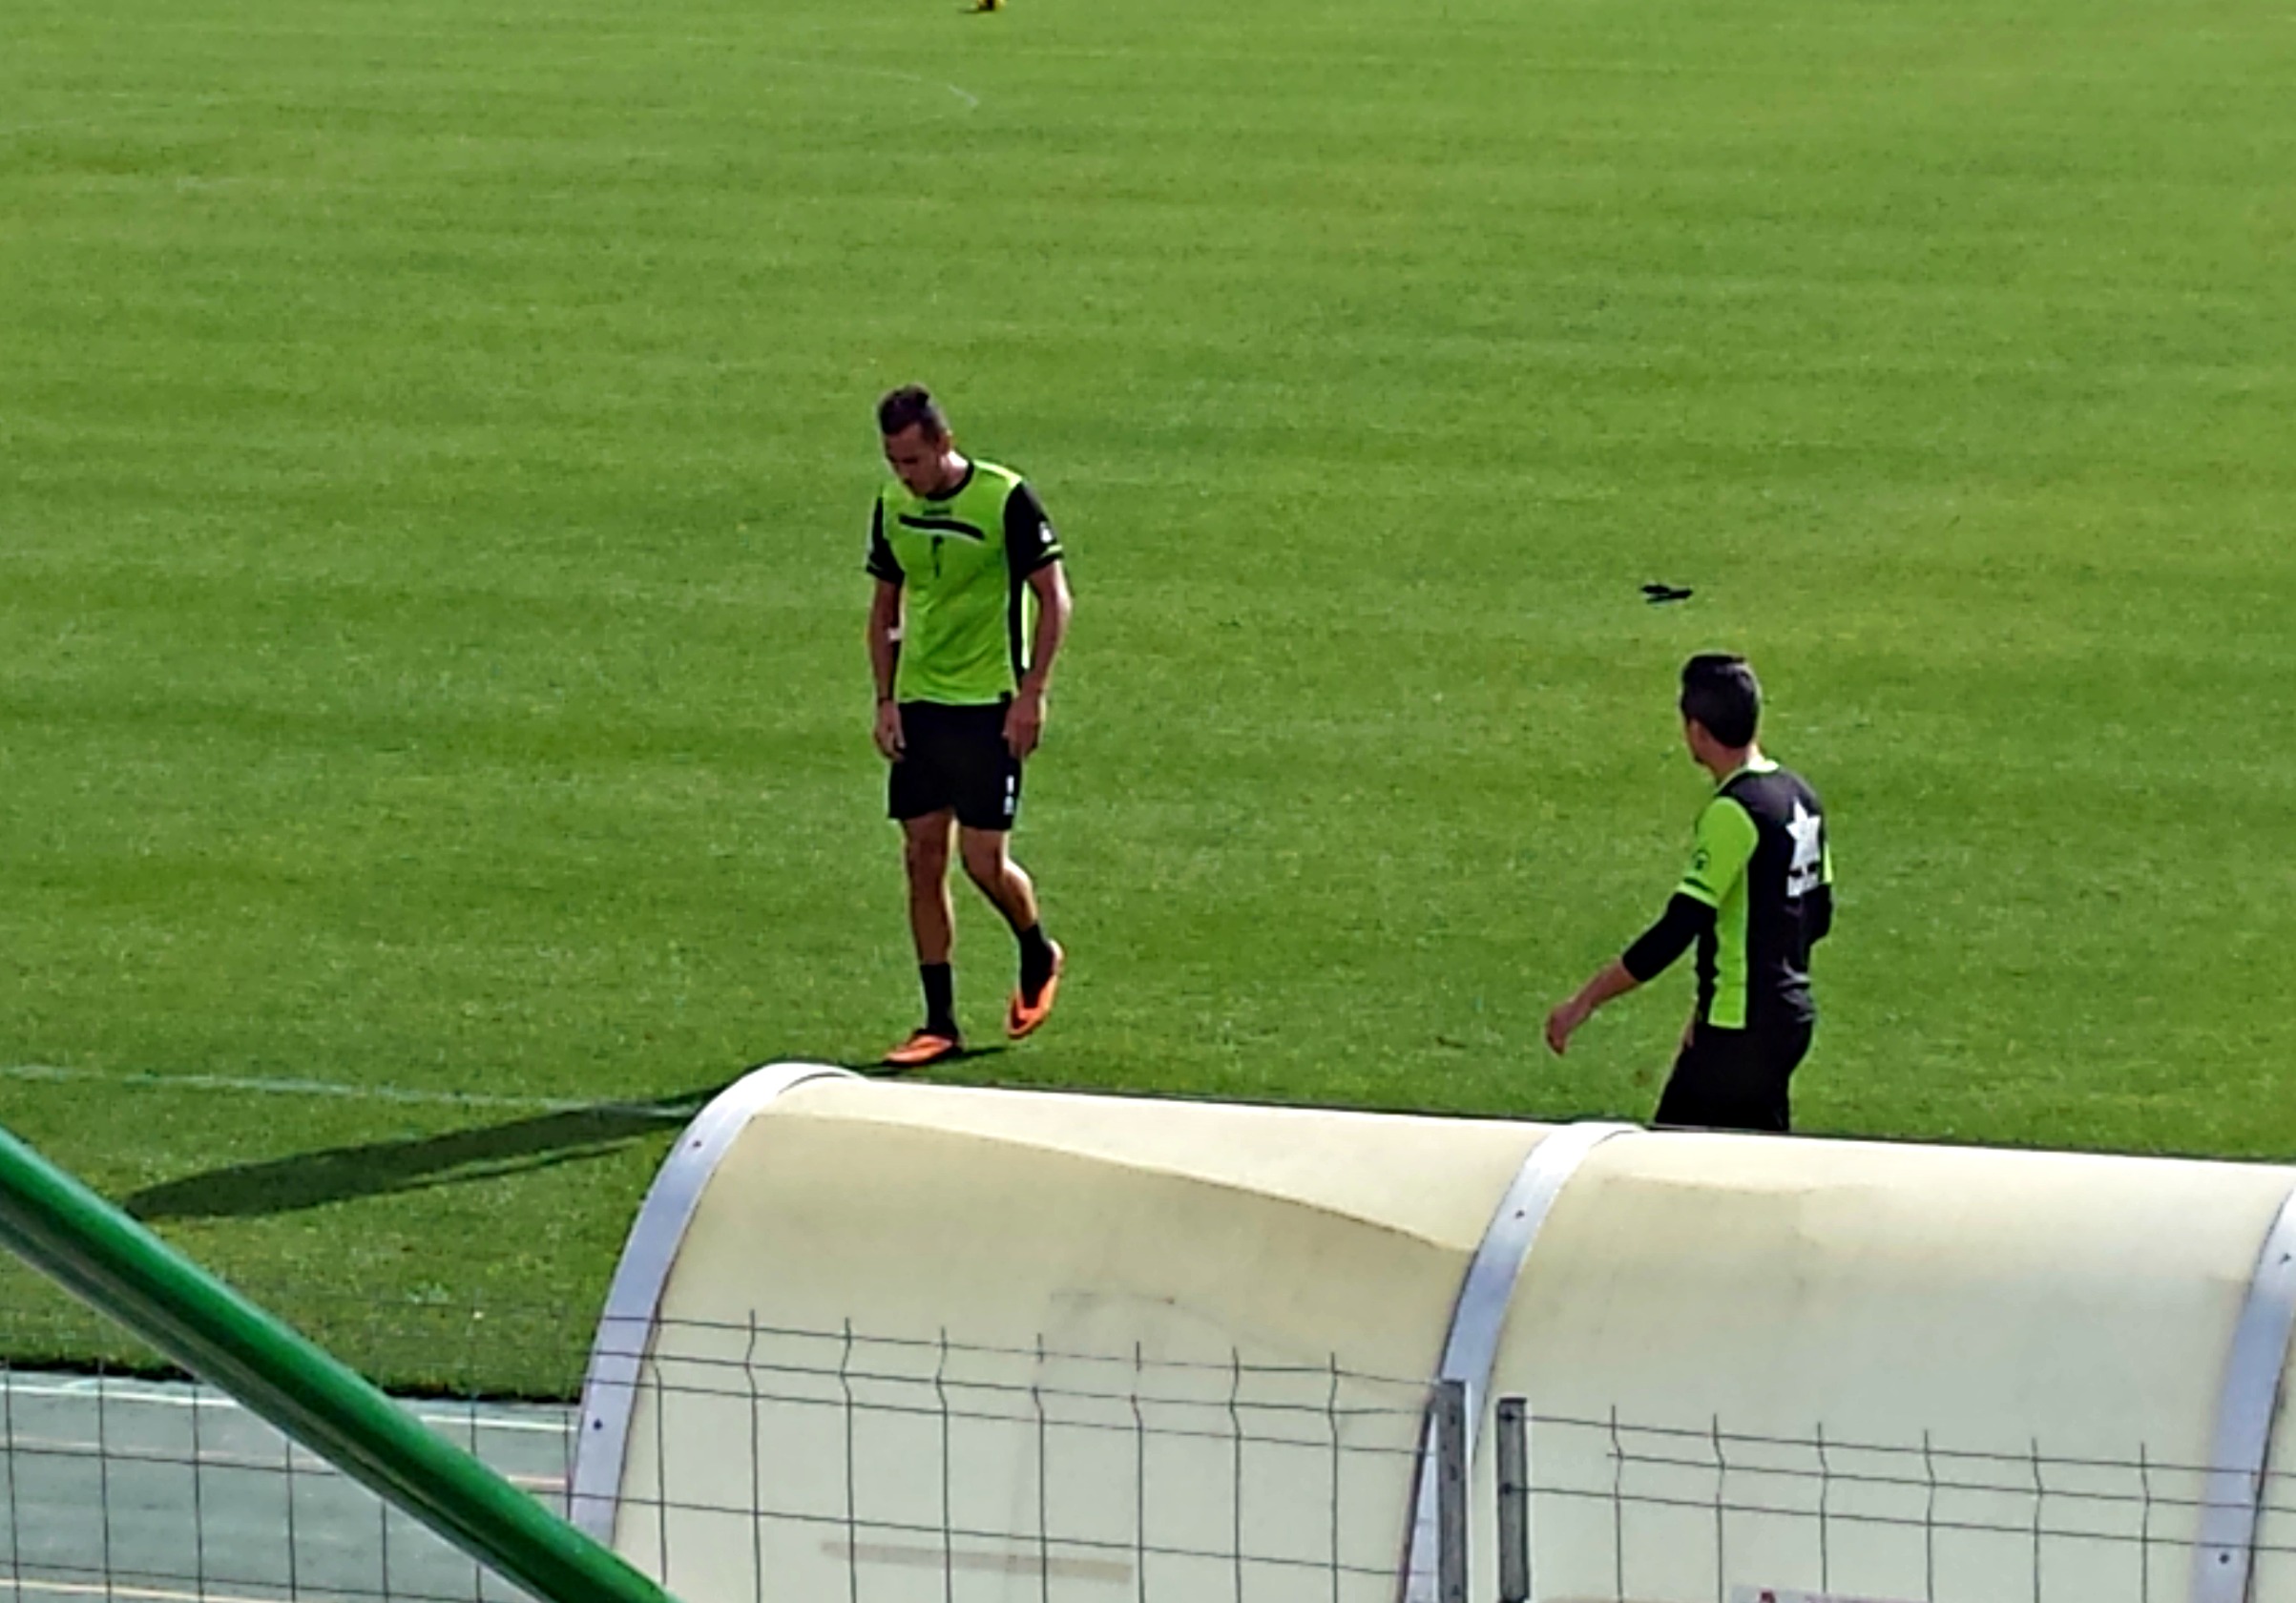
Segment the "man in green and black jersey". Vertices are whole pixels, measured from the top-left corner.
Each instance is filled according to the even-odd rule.
[[[886,1056],[887,1066],[917,1068],[961,1052],[950,964],[953,922],[947,877],[952,832],[965,871],[1010,924],[1019,945],[1019,977],[1007,1008],[1006,1033],[1015,1041],[1036,1030],[1053,1008],[1066,955],[1043,931],[1033,883],[1009,854],[1025,762],[1042,739],[1047,687],[1073,610],[1058,539],[1036,495],[1015,471],[960,455],[943,411],[923,386],[906,386],[885,395],[877,410],[886,457],[898,482],[882,489],[874,508],[866,569],[875,582],[868,624],[868,651],[876,688],[875,741],[890,764],[888,814],[904,827],[909,915],[926,1003],[925,1024]]]
[[[1710,654],[1692,658],[1683,671],[1680,708],[1691,754],[1716,779],[1717,789],[1699,818],[1691,867],[1657,924],[1548,1016],[1545,1034],[1552,1051],[1562,1054],[1572,1034],[1597,1008],[1656,977],[1695,943],[1697,947],[1698,1005],[1654,1119],[1655,1124],[1783,1132],[1790,1128],[1788,1081],[1809,1048],[1815,1014],[1809,985],[1810,949],[1831,930],[1833,869],[1824,811],[1810,785],[1764,757],[1757,742],[1761,687],[1742,657]]]

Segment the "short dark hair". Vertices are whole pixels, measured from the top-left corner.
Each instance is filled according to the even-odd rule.
[[[946,415],[930,392],[922,385],[908,385],[890,390],[879,402],[877,411],[881,433],[887,437],[899,434],[913,427],[922,426],[928,438],[938,439],[947,438],[950,431]]]
[[[1680,709],[1684,718],[1696,720],[1718,741],[1728,747],[1743,747],[1753,743],[1761,717],[1761,687],[1754,672],[1743,656],[1718,653],[1694,656],[1682,669]]]

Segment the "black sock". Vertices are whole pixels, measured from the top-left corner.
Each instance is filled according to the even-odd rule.
[[[1020,953],[1020,976],[1022,989],[1032,999],[1052,975],[1054,961],[1052,947],[1039,923],[1015,932]]]
[[[953,976],[951,965],[945,962],[938,964],[922,964],[919,968],[927,1007],[926,1029],[953,1037],[958,1033],[953,1013]]]

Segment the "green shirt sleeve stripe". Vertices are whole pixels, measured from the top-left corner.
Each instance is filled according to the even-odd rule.
[[[1697,823],[1694,856],[1690,868],[1677,889],[1679,893],[1717,909],[1743,877],[1758,844],[1758,829],[1748,810],[1733,797],[1716,797],[1701,813]]]

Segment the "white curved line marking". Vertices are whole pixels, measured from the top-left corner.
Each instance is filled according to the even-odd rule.
[[[842,69],[848,72],[887,77],[929,87],[938,87],[960,100],[967,111],[977,111],[983,103],[978,95],[953,83],[888,70],[855,68]]]
[[[857,65],[787,55],[752,56],[753,61],[768,61],[781,65],[855,75],[877,77],[922,87],[942,89],[959,100],[967,111],[977,111],[983,103],[980,96],[954,83],[899,70]]]

